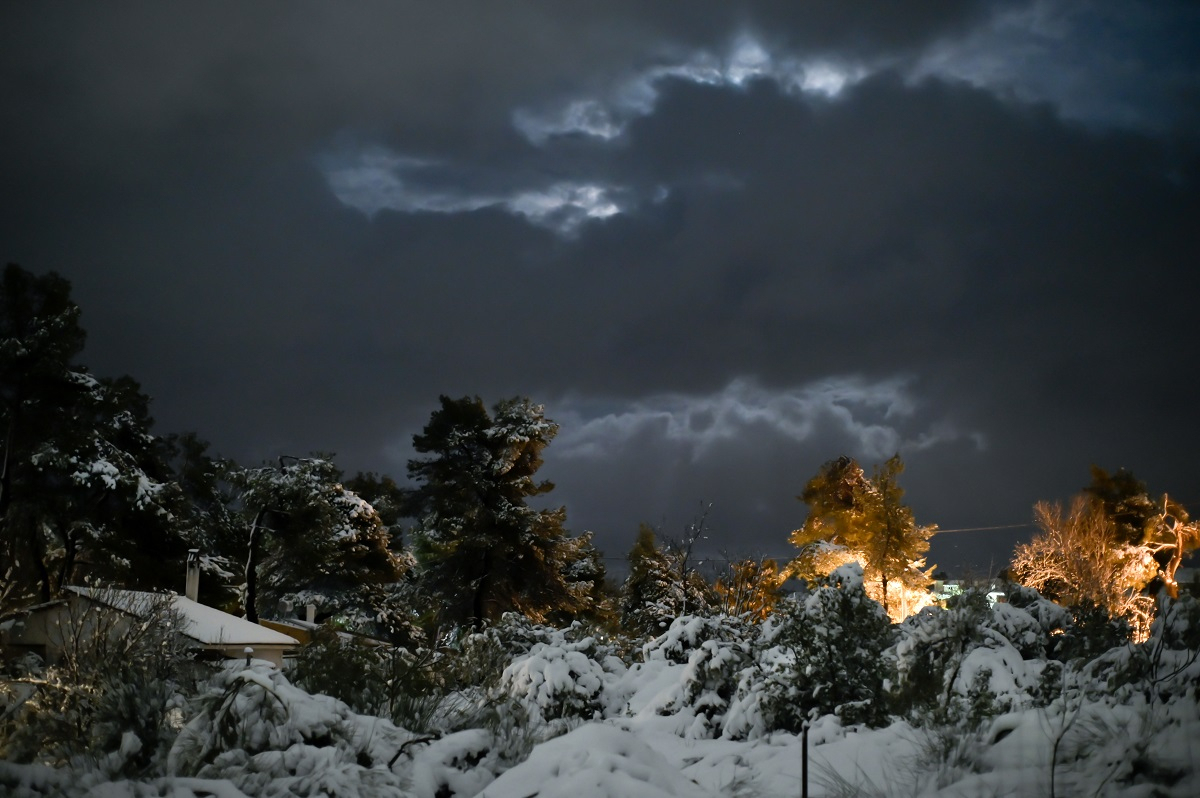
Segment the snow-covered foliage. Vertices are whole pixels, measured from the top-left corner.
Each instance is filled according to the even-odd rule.
[[[1166,601],[1146,643],[1120,642],[1095,656],[1061,644],[1080,619],[1028,591],[1016,591],[1014,604],[993,606],[970,592],[944,610],[930,608],[894,630],[863,594],[856,567],[849,565],[810,595],[786,601],[763,625],[727,617],[681,617],[627,660],[581,625],[558,630],[516,615],[440,649],[429,665],[442,708],[419,731],[299,686],[264,663],[228,663],[169,714],[175,719],[162,745],[146,747],[132,725],[112,737],[103,755],[24,763],[0,762],[0,793],[16,797],[261,796],[605,796],[793,795],[799,791],[801,728],[808,727],[811,795],[1007,795],[1192,796],[1200,770],[1200,605],[1190,599]],[[362,708],[369,703],[353,690],[358,673],[343,673],[348,695]],[[339,668],[331,666],[324,678],[336,685]],[[137,769],[123,766],[148,750]]]
[[[536,642],[526,654],[519,656],[502,672],[499,689],[524,706],[530,718],[545,721],[573,718],[591,719],[599,717],[602,706],[601,694],[605,679],[605,665],[598,661],[601,650],[593,637],[587,637],[573,641],[557,630],[548,642]]]
[[[148,608],[140,617],[117,612],[100,603],[68,605],[69,620],[63,623],[62,650],[58,661],[48,667],[32,655],[6,662],[0,675],[0,759],[57,766],[89,764],[95,769],[111,775],[140,773],[150,767],[174,736],[192,680],[189,646],[180,633],[184,623],[168,597]]]
[[[783,602],[777,615],[763,624],[760,664],[767,676],[761,684],[750,688],[766,717],[767,728],[799,731],[804,723],[829,713],[848,723],[882,724],[887,718],[885,686],[891,672],[891,658],[884,655],[893,640],[890,625],[882,607],[867,596],[863,586],[861,566],[854,562],[836,569],[823,584],[806,597]]]
[[[665,798],[672,796],[691,798],[711,798],[714,794],[688,778],[666,757],[636,734],[603,724],[589,724],[537,747],[526,761],[501,776],[485,790],[487,798],[527,798],[532,795],[544,798]]]
[[[662,661],[682,665],[677,684],[657,709],[664,714],[684,713],[693,719],[684,732],[685,737],[718,737],[722,732],[728,711],[737,691],[742,672],[752,665],[755,647],[756,629],[743,618],[727,616],[706,617],[686,616],[675,620],[665,633],[643,646],[643,657],[647,663]]]
[[[222,670],[198,699],[199,712],[184,726],[170,752],[166,769],[170,775],[227,780],[247,794],[258,794],[268,787],[279,794],[303,796],[374,794],[404,795],[401,778],[387,769],[374,766],[388,762],[409,735],[381,719],[356,716],[346,705],[327,696],[313,696],[291,685],[278,670],[256,667]]]
[[[964,720],[975,726],[982,720],[981,714],[994,713],[983,697],[993,694],[1003,695],[1005,703],[1021,696],[1024,704],[1030,703],[1029,694],[1036,684],[1041,670],[1028,671],[1022,651],[1044,657],[1048,635],[1032,616],[1011,605],[1001,604],[992,607],[983,591],[970,590],[951,599],[947,608],[928,607],[900,624],[900,638],[895,647],[898,704],[914,722],[942,724]]]
[[[654,529],[642,524],[635,544],[629,553],[630,573],[622,586],[620,604],[621,626],[629,635],[655,637],[667,629],[674,619],[682,616],[706,614],[712,610],[715,598],[711,589],[700,575],[686,567],[684,551],[676,548],[658,546]]]
[[[382,601],[388,586],[395,586],[412,565],[411,558],[391,551],[389,534],[374,507],[343,486],[339,469],[328,458],[281,458],[278,466],[239,470],[232,475],[239,489],[251,549],[251,564],[247,569],[247,602],[272,610],[283,601],[295,606],[316,605],[320,617],[338,616],[342,624],[355,630],[403,637],[412,633],[413,620]],[[264,536],[269,539],[270,546],[262,546]]]

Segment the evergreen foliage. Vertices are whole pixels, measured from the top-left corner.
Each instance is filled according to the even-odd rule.
[[[37,277],[10,263],[0,285],[0,499],[0,607],[22,606],[36,600],[47,601],[67,584],[91,578],[148,590],[177,585],[182,576],[182,563],[197,531],[193,509],[170,467],[170,445],[150,433],[149,400],[131,378],[98,379],[76,362],[85,338],[68,282],[54,274]],[[162,562],[180,562],[180,572],[162,568]]]
[[[888,717],[888,701],[884,686],[891,677],[892,665],[884,654],[893,641],[892,628],[881,606],[865,594],[860,566],[852,563],[837,570],[808,596],[781,603],[778,613],[763,626],[763,645],[769,649],[763,658],[769,669],[769,684],[762,703],[771,728],[798,732],[806,722],[831,713],[846,723],[884,724]]]
[[[571,581],[570,564],[586,556],[586,545],[568,540],[564,527],[565,509],[535,509],[527,501],[552,491],[553,483],[534,479],[542,463],[541,453],[557,433],[557,425],[545,418],[543,407],[521,397],[498,402],[489,413],[480,399],[466,397],[456,400],[444,396],[423,432],[414,436],[414,450],[428,457],[410,460],[408,473],[418,486],[410,496],[409,514],[418,519],[415,533],[421,580],[441,608],[444,624],[472,623],[476,629],[510,611],[519,611],[538,621],[553,613],[579,613],[591,608],[592,594]],[[593,571],[599,561],[591,557]]]
[[[340,483],[341,473],[330,460],[320,457],[307,458],[281,458],[279,466],[240,470],[231,476],[241,490],[240,500],[249,538],[246,611],[253,620],[260,611],[272,616],[284,600],[296,606],[316,604],[320,618],[336,617],[349,628],[393,635],[407,631],[403,618],[379,611],[375,604],[393,589],[412,563],[391,551],[389,534],[372,506]],[[378,621],[386,619],[391,628],[375,629]]]
[[[641,524],[635,543],[628,555],[630,572],[622,586],[620,603],[621,627],[632,636],[658,636],[676,619],[684,615],[702,615],[712,611],[714,596],[710,587],[696,571],[683,569],[680,553],[659,546],[653,528],[646,524]]]

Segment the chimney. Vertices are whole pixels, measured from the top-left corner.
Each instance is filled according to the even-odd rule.
[[[308,604],[306,607],[306,622],[311,624],[315,623],[316,611],[316,604]]]
[[[185,591],[185,597],[190,600],[194,601],[198,601],[198,595],[200,571],[200,549],[190,549],[187,556]]]

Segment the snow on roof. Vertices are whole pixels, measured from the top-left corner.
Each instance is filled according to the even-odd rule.
[[[139,616],[146,612],[165,596],[171,600],[174,610],[178,612],[184,625],[183,634],[205,645],[243,645],[298,646],[299,642],[294,638],[181,596],[105,588],[101,589],[74,586],[66,588],[79,595],[108,605],[124,612]]]

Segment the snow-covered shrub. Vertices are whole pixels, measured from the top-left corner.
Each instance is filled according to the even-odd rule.
[[[595,639],[590,637],[575,641],[568,640],[565,633],[555,630],[548,641],[535,643],[529,652],[514,659],[501,675],[500,690],[523,704],[531,718],[547,721],[571,717],[589,719],[598,715],[602,707],[601,696],[605,678],[605,667],[595,658],[600,654]]]
[[[1157,616],[1151,626],[1149,638],[1142,643],[1112,650],[1096,661],[1095,672],[1111,674],[1108,688],[1122,687],[1141,693],[1148,702],[1165,702],[1185,696],[1195,700],[1200,690],[1200,601],[1188,594],[1176,599],[1162,597]]]
[[[401,781],[387,766],[411,735],[384,720],[355,715],[346,704],[326,695],[311,695],[289,683],[280,671],[257,665],[247,669],[229,668],[217,674],[197,702],[197,713],[180,732],[171,750],[167,768],[171,775],[230,780],[242,791],[251,795],[263,793],[300,796],[324,796],[369,794],[402,796]]]
[[[713,794],[685,776],[669,759],[636,734],[603,724],[588,724],[538,746],[527,760],[501,776],[486,789],[488,798],[527,798],[532,795],[548,798],[669,798],[673,796],[692,798],[710,798]]]
[[[153,770],[177,731],[186,697],[194,691],[195,665],[184,638],[178,633],[181,622],[167,596],[136,617],[123,615],[94,602],[72,609],[68,628],[76,632],[64,634],[60,660],[43,669],[36,660],[27,658],[12,664],[0,697],[0,759],[61,766],[72,762],[116,774],[138,774]]]
[[[341,634],[326,625],[319,630],[311,643],[301,648],[291,678],[308,692],[330,695],[344,702],[357,712],[388,718],[399,725],[417,731],[429,731],[445,694],[445,679],[439,667],[441,656],[427,649],[409,650]]]
[[[919,725],[943,724],[974,729],[991,716],[1039,700],[1039,680],[1043,678],[1043,660],[1050,645],[1049,624],[1052,628],[1068,616],[1040,599],[1027,604],[1038,616],[1016,605],[1003,603],[991,605],[983,591],[970,590],[951,599],[945,609],[929,607],[902,623],[895,650],[897,677],[893,691],[894,707]]]
[[[662,660],[683,665],[678,686],[672,698],[658,708],[661,714],[675,714],[686,710],[695,714],[695,720],[686,731],[688,737],[708,737],[720,735],[724,726],[726,713],[737,693],[742,671],[752,665],[754,646],[758,628],[741,617],[729,616],[698,617],[686,616],[674,620],[666,632],[643,646],[643,656],[646,661]]]
[[[951,697],[967,652],[982,643],[984,623],[990,611],[986,595],[980,591],[970,590],[950,600],[948,608],[926,607],[899,625],[900,637],[895,647],[897,671],[893,697],[897,707],[918,722],[945,722]]]
[[[499,621],[477,632],[452,633],[449,637],[449,645],[454,654],[446,664],[446,674],[450,687],[465,687],[476,686],[491,688],[498,684],[503,671],[515,657],[525,654],[538,642],[545,642],[549,628],[535,623],[522,613],[509,612],[503,614]]]
[[[884,724],[888,717],[885,685],[890,678],[893,666],[885,652],[892,643],[893,633],[884,609],[868,597],[863,587],[861,566],[852,562],[835,570],[819,587],[805,598],[794,598],[781,603],[774,616],[762,625],[762,647],[758,655],[764,681],[744,685],[740,700],[758,703],[767,729],[799,732],[805,722],[830,713],[837,716],[844,723]]]

